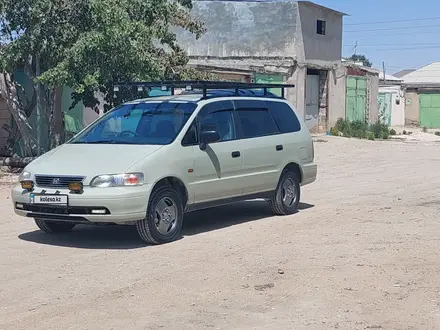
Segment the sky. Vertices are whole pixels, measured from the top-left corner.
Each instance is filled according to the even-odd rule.
[[[382,69],[382,62],[384,62],[386,73],[392,74],[406,68],[418,68],[436,61],[440,61],[440,0],[323,0],[313,0],[313,2],[349,14],[344,18],[343,49],[343,56],[349,56],[353,54],[355,45],[357,40],[357,54],[365,54],[372,62],[374,67]]]

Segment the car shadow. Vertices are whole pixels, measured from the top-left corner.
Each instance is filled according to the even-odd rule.
[[[73,232],[53,235],[37,230],[21,234],[17,237],[22,240],[39,244],[87,249],[111,249],[118,250],[143,248],[149,246],[139,238],[134,226],[93,226],[81,225],[74,228]],[[258,200],[252,200],[219,207],[210,209],[192,212],[185,215],[182,233],[182,237],[196,235],[200,233],[216,230],[243,223],[255,221],[273,216],[270,208],[267,202]],[[308,209],[315,206],[305,203],[300,203],[299,207],[299,211]]]
[[[37,230],[21,234],[18,237],[22,240],[40,244],[67,247],[71,247],[87,249],[113,249],[118,250],[142,248],[147,246],[139,237],[134,226],[102,226],[78,225],[70,233],[52,234],[43,233],[43,231]]]
[[[182,236],[190,236],[205,232],[216,230],[239,224],[256,221],[274,216],[267,202],[262,200],[251,200],[218,207],[199,211],[191,212],[185,215],[184,225],[182,232]],[[314,207],[314,205],[306,203],[300,203],[298,208],[299,212]]]

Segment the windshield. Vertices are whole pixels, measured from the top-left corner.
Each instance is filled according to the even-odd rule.
[[[163,145],[171,143],[176,137],[195,109],[197,104],[193,103],[173,102],[147,102],[136,104],[126,104],[119,107],[115,108],[70,141],[70,143],[79,144],[83,143],[98,144],[148,144]]]

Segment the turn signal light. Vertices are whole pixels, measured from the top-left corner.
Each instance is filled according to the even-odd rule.
[[[138,185],[139,183],[139,178],[135,175],[130,175],[130,174],[125,177],[125,181],[126,185]]]
[[[21,182],[21,187],[26,190],[31,191],[33,190],[34,186],[34,185],[33,181],[27,180],[25,181],[21,181],[20,184]]]
[[[68,187],[70,191],[79,192],[81,192],[83,189],[83,184],[80,182],[72,182],[68,184]]]

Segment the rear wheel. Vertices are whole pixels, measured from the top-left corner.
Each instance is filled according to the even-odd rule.
[[[298,177],[296,173],[290,170],[285,170],[282,174],[275,193],[270,202],[271,207],[275,215],[286,215],[295,213],[298,209],[300,198],[300,183]]]
[[[38,219],[34,219],[36,224],[39,228],[41,230],[47,233],[61,233],[70,232],[75,226],[75,224],[66,222],[59,222],[46,220]]]
[[[150,244],[162,244],[171,242],[175,240],[179,237],[183,223],[183,205],[182,198],[176,190],[168,186],[163,186],[154,190],[153,191],[148,206],[146,218],[136,223],[136,227],[139,235],[144,241]]]

